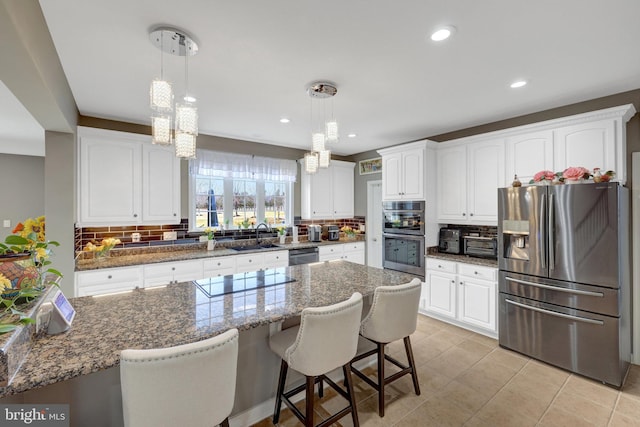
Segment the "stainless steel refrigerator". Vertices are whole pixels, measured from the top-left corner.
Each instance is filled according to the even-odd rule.
[[[498,190],[499,210],[498,236],[499,252],[499,345],[557,366],[617,387],[621,386],[629,366],[630,356],[630,278],[628,190],[615,183],[583,184],[503,188]]]

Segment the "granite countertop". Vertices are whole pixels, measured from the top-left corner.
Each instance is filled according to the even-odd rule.
[[[137,289],[127,293],[95,297],[80,297],[69,300],[77,312],[71,330],[59,335],[42,337],[34,342],[32,349],[10,385],[0,389],[0,398],[47,385],[118,366],[120,351],[127,348],[154,348],[174,346],[208,338],[235,327],[242,331],[299,315],[303,308],[328,305],[347,299],[356,291],[366,296],[372,295],[376,287],[383,285],[396,285],[406,283],[415,277],[405,273],[374,268],[343,261],[335,261],[287,267],[273,270],[296,280],[285,284],[210,298],[191,281],[155,288]]]
[[[427,257],[428,258],[440,259],[445,260],[470,264],[484,266],[497,268],[498,266],[497,259],[473,257],[465,255],[457,255],[453,254],[441,253],[437,251],[437,246],[432,248],[428,248]]]
[[[159,251],[140,251],[130,250],[114,251],[117,255],[99,261],[92,259],[80,259],[76,261],[75,271],[83,271],[107,268],[122,267],[157,263],[189,260],[223,256],[229,256],[259,252],[275,251],[349,243],[365,240],[362,236],[354,240],[342,239],[334,241],[308,242],[277,244],[277,247],[269,248],[263,248],[252,251],[237,251],[232,249],[232,247],[219,245],[212,251],[208,251],[204,248],[204,244],[197,244],[169,246]],[[246,242],[251,245],[256,243],[252,240]],[[265,239],[264,243],[276,243]]]

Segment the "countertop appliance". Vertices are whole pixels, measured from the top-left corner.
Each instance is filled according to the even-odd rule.
[[[340,231],[338,226],[334,225],[331,225],[327,226],[327,239],[330,241],[335,241],[339,240],[339,235]]]
[[[309,225],[307,226],[308,232],[308,240],[312,242],[320,242],[321,240],[321,226],[319,225]]]
[[[628,190],[615,183],[584,184],[506,188],[498,190],[499,216],[498,228],[499,302],[499,345],[591,378],[620,387],[628,369],[630,358],[630,307]]]
[[[463,237],[464,244],[463,245],[463,252],[465,255],[477,257],[491,258],[496,259],[498,254],[498,246],[496,237],[480,236],[473,236],[469,235]]]
[[[462,232],[460,229],[450,228],[441,228],[439,232],[439,242],[438,251],[442,253],[457,254],[461,254],[463,249],[462,244]]]
[[[424,277],[425,273],[425,234],[424,230],[425,218],[424,201],[398,201],[394,202],[383,202],[383,268],[397,270]]]
[[[317,247],[310,247],[312,248],[307,248],[289,249],[289,265],[297,265],[313,263],[319,261],[319,251]]]

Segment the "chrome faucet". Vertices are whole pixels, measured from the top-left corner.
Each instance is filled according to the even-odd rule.
[[[259,230],[260,227],[263,226],[267,229],[268,232],[272,231],[271,230],[269,226],[265,223],[261,223],[256,226],[256,244],[259,245],[260,245]]]

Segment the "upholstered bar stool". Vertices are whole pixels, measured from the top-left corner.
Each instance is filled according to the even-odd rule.
[[[238,329],[232,329],[222,334],[199,342],[167,348],[142,350],[130,349],[121,351],[120,368],[124,423],[125,427],[150,426],[187,426],[191,427],[204,426],[210,427],[216,425],[229,426],[228,419],[234,404],[238,349]]]
[[[359,426],[350,368],[350,361],[356,355],[362,308],[362,295],[356,292],[348,300],[329,306],[313,308],[307,308],[302,311],[300,325],[279,332],[270,337],[270,349],[282,359],[273,418],[273,423],[278,424],[281,406],[283,401],[305,426],[314,426],[314,385],[320,382],[319,393],[321,397],[322,381],[325,381],[349,402],[348,406],[317,425],[326,426],[351,413],[354,426]],[[289,391],[284,391],[288,367],[306,376],[305,383]],[[346,391],[345,391],[324,374],[342,366]],[[306,412],[304,416],[289,398],[303,390],[306,391]]]
[[[420,395],[419,384],[410,339],[410,335],[416,330],[417,318],[421,288],[421,281],[416,278],[409,283],[397,286],[383,286],[376,288],[371,308],[361,323],[360,335],[375,344],[376,348],[359,355],[352,360],[352,364],[373,354],[377,354],[377,383],[352,366],[353,372],[378,391],[378,410],[380,417],[384,417],[384,404],[385,400],[384,389],[386,385],[407,374],[411,374],[416,395]],[[407,358],[409,366],[406,366],[394,358],[385,354],[385,345],[403,338]],[[385,360],[394,364],[402,370],[385,378]]]

